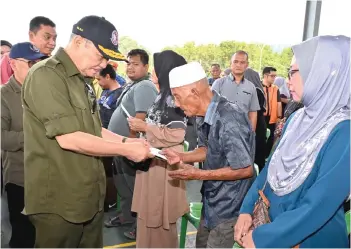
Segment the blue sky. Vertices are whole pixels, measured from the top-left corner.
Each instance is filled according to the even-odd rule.
[[[73,24],[86,15],[93,14],[103,16],[114,24],[119,32],[119,36],[129,36],[153,52],[160,51],[164,46],[181,45],[188,41],[194,41],[198,44],[217,43],[226,40],[233,40],[249,42],[260,42],[276,46],[286,46],[300,42],[302,38],[305,4],[305,0],[176,0],[172,1],[168,0],[157,1],[153,0],[104,0],[96,1],[88,0],[54,1],[34,0],[17,0],[15,4],[21,7],[22,13],[15,17],[13,15],[13,7],[9,6],[0,16],[1,26],[1,39],[6,39],[13,43],[22,42],[28,39],[29,20],[36,15],[43,15],[52,19],[57,24],[58,40],[58,46],[65,46],[69,39]],[[351,36],[350,19],[351,0],[323,0],[320,28],[320,34],[342,34]]]

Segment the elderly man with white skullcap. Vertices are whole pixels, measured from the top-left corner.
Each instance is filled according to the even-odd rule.
[[[196,240],[196,248],[214,247],[230,248],[234,245],[233,228],[236,222],[241,204],[255,177],[253,165],[255,146],[255,134],[247,115],[235,104],[230,102],[215,91],[211,91],[204,70],[198,62],[193,62],[188,64],[175,68],[169,74],[171,89],[176,101],[176,105],[183,109],[187,116],[197,116],[199,141],[199,147],[193,151],[182,153],[176,153],[169,150],[163,150],[170,164],[180,164],[180,169],[168,173],[172,178],[188,180],[203,180],[202,190],[201,188],[203,206],[201,219]],[[185,163],[204,162],[203,169],[198,169]]]

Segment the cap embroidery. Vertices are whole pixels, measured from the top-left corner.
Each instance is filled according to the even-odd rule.
[[[109,56],[116,59],[125,60],[126,58],[120,53],[118,53],[114,51],[103,47],[104,46],[98,45],[99,49],[104,53]]]
[[[118,33],[115,29],[112,33],[111,40],[112,44],[116,46],[118,45]]]

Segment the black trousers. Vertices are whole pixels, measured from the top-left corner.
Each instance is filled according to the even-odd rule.
[[[24,206],[24,188],[20,186],[11,183],[7,183],[5,187],[6,192],[7,190],[8,205],[10,222],[12,227],[12,235],[9,244],[11,248],[33,248],[35,241],[35,229],[27,216],[22,214]]]
[[[274,133],[276,125],[275,123],[273,124],[269,124],[269,122],[270,116],[266,116],[266,121],[267,127],[270,131],[270,135],[268,139],[267,138],[266,151],[266,158],[268,158],[271,152],[274,142]]]

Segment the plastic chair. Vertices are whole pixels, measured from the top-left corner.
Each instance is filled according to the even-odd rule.
[[[347,232],[349,236],[350,232],[350,210],[346,212],[345,215],[345,219],[347,227]]]
[[[187,152],[189,148],[189,143],[186,141],[184,141],[184,151]]]
[[[202,206],[203,206],[201,202],[191,202],[189,206],[190,208],[190,212],[182,216],[181,223],[180,238],[179,247],[181,248],[185,248],[185,244],[187,228],[188,222],[189,222],[196,228],[198,228],[200,222]]]

